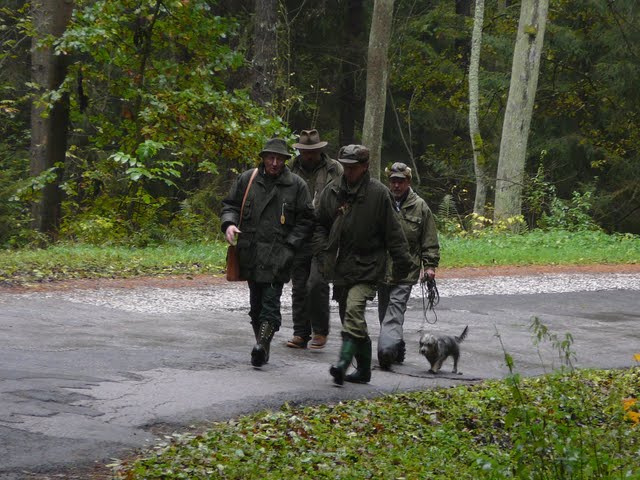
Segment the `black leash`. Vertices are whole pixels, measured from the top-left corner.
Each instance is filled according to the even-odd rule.
[[[426,281],[420,283],[421,289],[423,305],[423,327],[425,323],[433,325],[437,322],[438,318],[434,307],[439,303],[440,298],[435,279],[427,277]],[[434,317],[433,321],[429,321],[427,313],[429,310],[433,312]]]

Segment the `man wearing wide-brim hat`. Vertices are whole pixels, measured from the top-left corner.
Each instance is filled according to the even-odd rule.
[[[286,343],[289,348],[306,349],[307,345],[312,349],[321,349],[325,346],[329,332],[329,298],[330,290],[329,285],[319,273],[316,259],[312,254],[310,242],[298,251],[292,269],[292,305],[293,337]],[[306,181],[314,201],[327,184],[341,175],[343,170],[341,165],[327,155],[324,151],[327,141],[321,141],[318,129],[301,130],[298,141],[292,146],[301,152],[291,164],[291,170]]]
[[[311,196],[305,181],[291,172],[285,162],[292,156],[284,139],[274,138],[267,141],[260,153],[261,162],[257,168],[246,171],[239,175],[222,203],[221,228],[229,244],[237,244],[241,278],[247,279],[250,292],[250,317],[256,342],[251,352],[251,364],[256,367],[262,367],[269,359],[270,344],[275,332],[279,330],[281,323],[280,303],[283,285],[290,280],[291,268],[296,252],[307,243],[313,227],[314,217]]]

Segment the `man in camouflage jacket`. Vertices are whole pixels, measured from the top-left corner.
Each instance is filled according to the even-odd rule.
[[[390,189],[399,212],[401,224],[409,245],[409,252],[411,259],[411,270],[403,277],[393,277],[392,268],[388,269],[385,281],[378,289],[378,310],[381,327],[377,350],[379,363],[382,369],[389,369],[392,363],[403,363],[405,355],[405,344],[403,338],[403,330],[404,316],[413,286],[418,282],[435,277],[435,270],[438,266],[440,257],[438,235],[434,217],[426,202],[411,188],[412,171],[405,163],[396,162],[389,168],[385,170],[390,182]]]

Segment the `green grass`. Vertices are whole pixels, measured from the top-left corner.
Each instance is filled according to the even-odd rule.
[[[478,238],[458,237],[441,239],[442,266],[453,267],[499,265],[544,265],[565,264],[640,263],[640,236],[626,235],[608,235],[602,232],[594,231],[573,232],[561,231],[544,232],[540,230],[535,230],[522,235],[490,234]]]
[[[213,243],[206,245],[168,245],[143,249],[122,247],[99,247],[83,245],[64,245],[54,246],[46,249],[32,250],[4,251],[0,252],[0,284],[13,285],[69,279],[88,278],[125,278],[139,276],[160,276],[184,274],[221,274],[225,264],[226,246],[221,243]]]
[[[221,274],[225,264],[226,244],[214,242],[206,245],[167,245],[142,249],[122,247],[98,247],[83,245],[58,245],[38,250],[10,250],[0,251],[0,285],[18,285],[30,283],[82,278],[124,278],[138,276],[155,276],[189,274]],[[536,230],[523,235],[486,234],[479,238],[441,237],[441,267],[504,265],[598,264],[603,263],[640,263],[640,236],[624,235],[611,236],[600,232],[543,232]]]
[[[640,427],[624,410],[622,401],[640,392],[640,368],[617,371],[576,371],[517,381],[519,402],[514,393],[514,382],[488,381],[478,385],[386,396],[373,400],[351,401],[329,406],[293,407],[286,405],[277,412],[264,412],[213,425],[204,433],[176,435],[135,461],[115,465],[116,478],[139,479],[364,479],[483,479],[528,478],[552,479],[567,478],[640,478]]]

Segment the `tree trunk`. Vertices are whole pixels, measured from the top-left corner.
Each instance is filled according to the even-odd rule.
[[[363,128],[362,143],[370,149],[370,171],[373,178],[380,178],[382,137],[384,124],[386,101],[386,92],[388,76],[388,52],[392,28],[394,0],[375,0],[369,39],[367,70],[367,82],[365,111]]]
[[[273,101],[275,91],[277,68],[277,12],[278,4],[277,0],[255,0],[254,21],[254,44],[252,86],[252,99],[261,105],[265,106]]]
[[[355,143],[356,118],[362,108],[361,97],[358,92],[356,79],[361,68],[362,50],[362,34],[364,30],[364,17],[363,0],[348,0],[347,5],[347,11],[342,29],[343,33],[343,47],[344,57],[341,62],[341,80],[338,97],[340,104],[340,117],[339,146]]]
[[[474,213],[480,216],[484,216],[486,203],[487,189],[486,160],[483,153],[483,145],[479,125],[478,115],[479,105],[479,69],[484,13],[484,0],[476,0],[474,23],[471,46],[469,73],[469,124],[470,136],[473,153],[476,182],[476,188],[474,206]]]
[[[31,7],[34,31],[31,56],[31,80],[38,90],[38,94],[32,104],[31,113],[31,143],[30,152],[32,176],[37,176],[57,165],[64,165],[67,143],[67,136],[69,121],[69,111],[68,98],[64,96],[47,107],[38,97],[58,88],[64,80],[67,69],[67,58],[63,55],[54,55],[54,47],[41,44],[49,37],[58,38],[63,34],[71,17],[74,3],[70,0],[34,0]],[[32,205],[33,228],[43,233],[54,234],[59,226],[61,195],[59,184],[59,172],[56,181],[48,183],[43,189],[40,198]]]
[[[503,125],[496,182],[494,222],[499,222],[521,214],[522,200],[522,185],[524,174],[528,137],[534,104],[536,91],[548,9],[548,0],[522,0],[521,12],[513,59],[510,87]]]

